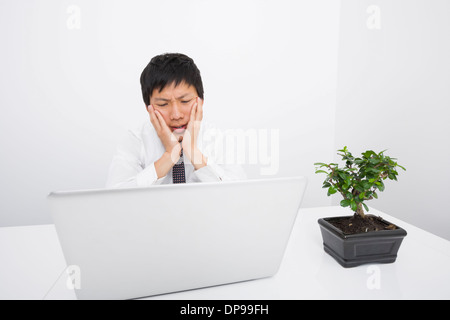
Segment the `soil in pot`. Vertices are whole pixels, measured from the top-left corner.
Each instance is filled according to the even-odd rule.
[[[373,231],[388,230],[394,230],[398,228],[398,227],[392,224],[387,223],[380,217],[372,215],[366,215],[366,219],[357,214],[352,215],[354,216],[332,218],[326,220],[345,234],[356,234],[369,232]]]

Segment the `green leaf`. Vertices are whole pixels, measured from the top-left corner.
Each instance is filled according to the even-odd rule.
[[[329,166],[327,164],[318,162],[313,164],[316,166],[320,166],[322,167],[325,166]]]
[[[368,159],[369,158],[373,155],[377,155],[376,154],[374,151],[370,150],[367,151],[361,154],[365,157],[364,158]]]
[[[350,204],[352,210],[356,212],[357,210],[357,206],[356,202],[352,200]]]
[[[329,188],[331,185],[329,182],[324,182],[322,188]]]
[[[318,170],[314,172],[317,174],[318,173],[323,173],[327,174],[329,173],[323,170]]]
[[[342,207],[346,207],[350,206],[351,201],[347,199],[343,200],[340,202],[340,204]]]
[[[363,205],[366,211],[368,212],[369,210],[368,206],[364,203],[363,204]]]
[[[328,191],[327,195],[329,196],[336,193],[337,191],[336,187],[332,186],[328,189]]]
[[[347,176],[344,172],[339,172],[338,175],[344,180],[346,180]]]
[[[370,182],[364,181],[363,180],[362,185],[364,189],[363,191],[370,189],[372,186],[372,184],[368,183]]]
[[[364,187],[359,184],[356,184],[358,185],[354,185],[356,186],[354,187],[357,191],[362,192],[366,191],[366,189],[364,189]]]

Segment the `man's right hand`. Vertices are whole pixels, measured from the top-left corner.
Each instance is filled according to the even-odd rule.
[[[149,104],[148,111],[150,115],[150,120],[157,133],[159,138],[163,144],[166,151],[163,155],[159,160],[155,162],[155,168],[157,172],[159,178],[163,177],[168,173],[175,163],[177,163],[180,157],[181,151],[181,144],[175,136],[167,125],[164,119],[157,109],[156,111],[153,106]]]

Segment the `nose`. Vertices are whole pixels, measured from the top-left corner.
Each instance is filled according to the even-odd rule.
[[[171,120],[178,120],[183,118],[184,117],[182,112],[181,111],[181,107],[179,103],[178,102],[174,102],[173,105],[171,112]]]

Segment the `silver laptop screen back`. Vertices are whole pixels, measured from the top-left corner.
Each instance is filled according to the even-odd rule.
[[[302,177],[231,182],[156,186],[148,188],[136,189],[84,191],[51,193],[48,197],[55,224],[67,265],[76,266],[81,273],[81,288],[75,291],[79,299],[130,299],[273,276],[279,268],[306,186],[306,179]]]

